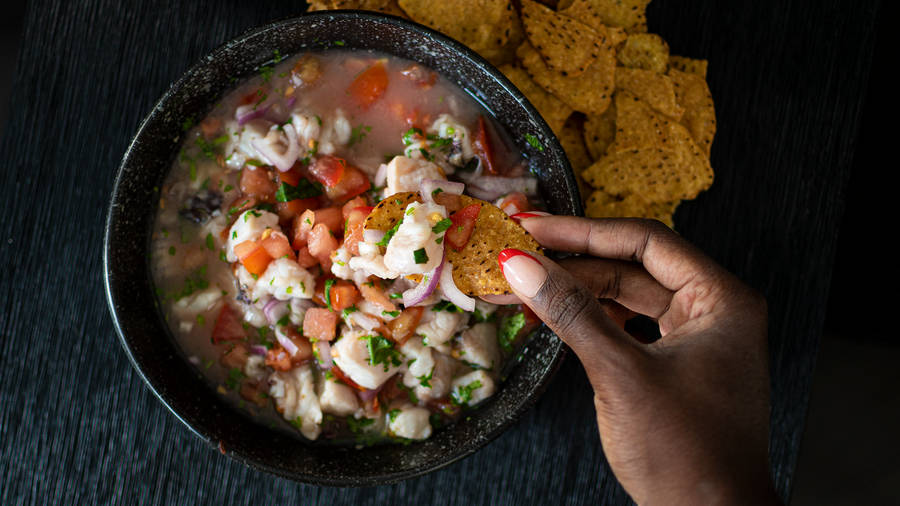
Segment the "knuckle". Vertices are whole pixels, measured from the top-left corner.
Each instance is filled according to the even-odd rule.
[[[563,284],[550,277],[542,290],[538,295],[546,308],[553,308],[549,313],[557,332],[568,337],[576,337],[580,333],[576,331],[580,323],[584,321],[594,301],[593,296],[582,287],[578,285]]]

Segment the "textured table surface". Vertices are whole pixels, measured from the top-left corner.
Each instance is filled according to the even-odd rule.
[[[0,143],[2,209],[0,226],[0,503],[218,503],[388,504],[626,504],[630,500],[608,471],[596,431],[589,388],[580,365],[570,357],[538,404],[513,428],[475,455],[433,474],[389,486],[363,489],[315,488],[253,471],[207,447],[159,403],[132,368],[116,338],[103,295],[101,248],[106,205],[117,165],[138,124],[170,82],[215,46],[253,26],[304,11],[303,2],[174,1],[116,2],[108,0],[69,2],[34,0],[29,3],[10,105],[10,116]],[[879,1],[795,0],[774,1],[654,0],[648,11],[650,29],[667,39],[674,53],[710,59],[709,80],[717,108],[719,130],[711,157],[718,176],[712,189],[679,210],[675,223],[680,232],[767,296],[770,307],[770,345],[773,399],[770,450],[773,475],[781,496],[789,495],[804,423],[843,206],[871,58]]]

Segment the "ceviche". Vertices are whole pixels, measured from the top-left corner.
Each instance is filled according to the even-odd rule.
[[[163,185],[152,237],[151,261],[160,308],[177,342],[198,371],[227,399],[268,423],[313,440],[359,444],[420,441],[494,394],[527,335],[540,323],[523,305],[494,306],[458,288],[445,252],[462,250],[470,241],[480,209],[499,208],[504,216],[539,207],[535,180],[509,138],[471,96],[421,64],[377,53],[336,49],[281,58],[278,54],[254,76],[231,91],[204,117],[185,123],[181,149]],[[390,202],[400,210],[390,226],[371,227],[378,202]]]

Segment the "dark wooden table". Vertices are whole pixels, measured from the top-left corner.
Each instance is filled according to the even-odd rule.
[[[596,432],[589,388],[579,363],[569,358],[541,401],[514,427],[478,454],[431,475],[389,486],[366,489],[329,489],[300,485],[249,469],[206,447],[153,397],[129,364],[115,336],[103,294],[100,247],[107,200],[118,163],[139,122],[171,81],[215,46],[250,27],[304,11],[303,2],[173,1],[118,2],[107,0],[71,2],[36,0],[29,3],[7,124],[0,144],[2,211],[0,223],[0,503],[284,503],[541,504],[628,503],[628,497],[608,471]],[[789,495],[806,413],[812,374],[823,323],[838,231],[871,59],[879,1],[795,0],[774,1],[654,0],[648,11],[650,29],[666,38],[675,53],[710,59],[709,80],[717,108],[719,129],[712,155],[718,178],[711,190],[679,210],[675,223],[681,232],[769,298],[772,404],[771,467],[780,495]]]

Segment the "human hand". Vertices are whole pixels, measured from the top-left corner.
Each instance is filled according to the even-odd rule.
[[[515,293],[578,355],[593,388],[598,427],[604,452],[618,480],[638,504],[779,504],[769,474],[767,453],[769,402],[766,302],[763,298],[660,222],[634,219],[589,219],[561,216],[537,217],[522,216],[520,222],[542,246],[555,251],[583,254],[556,263],[545,257],[508,249],[500,254],[500,267]],[[661,338],[649,345],[636,340],[611,318],[598,298],[612,301],[658,322]]]

